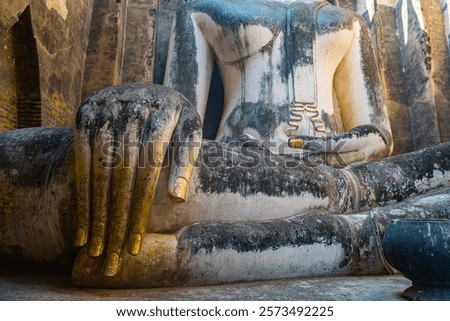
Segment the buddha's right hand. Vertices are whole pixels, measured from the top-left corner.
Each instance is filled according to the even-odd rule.
[[[139,85],[127,85],[107,88],[91,96],[80,108],[77,113],[75,137],[75,147],[77,203],[75,246],[83,246],[88,243],[90,256],[95,257],[105,255],[104,274],[113,277],[118,271],[122,251],[128,250],[130,254],[137,255],[140,251],[146,231],[158,178],[171,137],[174,144],[176,160],[172,165],[169,181],[169,196],[176,202],[184,201],[194,165],[200,148],[201,138],[201,124],[199,116],[188,101],[178,92],[161,86]]]

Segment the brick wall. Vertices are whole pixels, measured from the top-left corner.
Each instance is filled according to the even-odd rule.
[[[0,36],[0,132],[11,130],[17,128],[18,124],[16,106],[16,92],[14,74],[14,64],[12,42],[12,35],[10,29]]]
[[[61,0],[57,1],[43,0],[18,0],[14,1],[1,1],[0,6],[0,113],[0,131],[4,131],[22,127],[41,125],[45,127],[69,126],[73,124],[74,116],[82,98],[82,86],[93,0]],[[20,66],[27,68],[23,58],[18,60],[14,53],[12,43],[28,44],[34,40],[36,50],[36,58],[38,85],[33,86],[26,83],[21,87],[26,77],[21,80],[15,74],[27,76],[27,72],[20,71]],[[22,39],[12,38],[11,32],[24,10],[30,10],[31,16],[32,34],[23,35]],[[22,118],[20,110],[30,110]],[[33,88],[38,88],[38,94],[32,94]]]
[[[46,0],[33,0],[31,5],[32,19],[37,46],[40,68],[42,107],[42,126],[47,127],[66,126],[72,126],[75,113],[81,101],[81,94],[84,68],[92,10],[92,0],[78,0],[74,1],[62,0],[58,2]]]

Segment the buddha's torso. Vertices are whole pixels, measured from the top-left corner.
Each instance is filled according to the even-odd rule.
[[[319,136],[324,135],[325,131],[334,132],[344,131],[337,101],[333,94],[333,79],[336,69],[353,41],[353,14],[344,15],[342,10],[330,5],[323,1],[269,1],[247,0],[200,0],[191,2],[193,10],[191,17],[214,52],[216,62],[220,69],[225,91],[224,111],[217,137],[218,140],[228,141],[247,133],[259,140],[268,140],[285,143],[290,135],[299,134]]]

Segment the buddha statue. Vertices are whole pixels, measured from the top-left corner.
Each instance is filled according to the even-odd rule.
[[[27,129],[0,135],[2,173],[0,177],[2,196],[0,255],[13,260],[49,264],[70,256],[73,244],[81,249],[74,264],[73,281],[80,286],[120,287],[141,287],[186,284],[206,284],[303,276],[385,272],[390,270],[379,251],[382,232],[389,218],[400,209],[392,204],[377,212],[369,209],[404,200],[417,207],[431,201],[426,198],[406,200],[411,196],[431,191],[441,200],[439,210],[427,210],[425,216],[434,217],[449,215],[444,209],[450,200],[437,190],[449,185],[449,145],[445,144],[407,155],[384,159],[392,150],[391,130],[368,29],[363,19],[353,12],[314,0],[193,0],[178,8],[171,37],[164,87],[134,84],[107,88],[91,96],[78,110],[75,129]],[[215,141],[201,140],[213,65],[219,66],[226,99]],[[409,218],[424,212],[418,211],[401,214]]]

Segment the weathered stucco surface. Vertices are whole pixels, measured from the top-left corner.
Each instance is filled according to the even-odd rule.
[[[153,64],[155,53],[155,39],[157,1],[129,0],[116,1],[48,0],[21,0],[19,1],[1,1],[0,9],[0,132],[28,126],[20,126],[17,115],[16,72],[23,59],[14,55],[13,48],[15,43],[30,42],[30,37],[37,51],[35,58],[39,81],[39,92],[36,99],[36,109],[40,115],[33,125],[48,127],[63,126],[69,127],[73,125],[75,112],[82,100],[95,91],[114,84],[136,82],[153,83]],[[31,29],[28,35],[14,40],[11,30],[26,9],[31,13]]]
[[[11,27],[18,21],[18,16],[24,11],[30,0],[21,0],[19,1],[2,2],[2,10],[0,10],[0,131],[4,131],[14,129],[18,127],[18,120],[16,106],[16,92],[15,69],[14,58],[13,39]]]
[[[82,94],[84,99],[94,92],[108,86],[124,83],[152,83],[154,75],[155,46],[157,0],[124,0],[120,1],[94,1],[93,14],[89,38],[89,42]]]
[[[0,131],[4,131],[14,129],[18,127],[16,104],[16,94],[14,66],[12,39],[12,33],[10,29],[0,35],[0,113]]]
[[[445,27],[448,16],[446,12],[447,0],[383,0],[379,1],[369,0],[355,0],[349,1],[337,0],[337,4],[357,11],[367,19],[373,15],[373,20],[369,20],[372,26],[373,38],[377,45],[379,63],[389,112],[393,129],[395,153],[401,153],[426,147],[449,139],[448,131],[450,127],[448,121],[450,86],[450,74],[449,57],[445,50],[449,39],[446,35]]]
[[[75,112],[81,100],[81,90],[90,19],[92,8],[92,1],[79,1],[29,0],[27,1],[2,1],[1,6],[0,29],[2,41],[4,45],[0,47],[0,54],[2,62],[2,75],[0,83],[2,101],[6,101],[6,108],[2,105],[5,115],[0,122],[0,130],[9,130],[21,127],[17,120],[17,107],[14,101],[16,97],[14,93],[22,87],[27,88],[26,77],[29,70],[20,68],[23,59],[18,59],[17,55],[11,55],[11,47],[18,46],[22,49],[24,40],[30,45],[30,38],[35,43],[36,53],[28,52],[29,56],[34,54],[36,63],[31,66],[38,72],[39,90],[34,102],[38,106],[36,112],[40,114],[39,120],[32,122],[34,126],[38,125],[51,127],[58,126],[71,126]],[[11,29],[28,9],[31,14],[29,34],[14,38],[11,37]],[[36,86],[29,85],[32,92]]]

